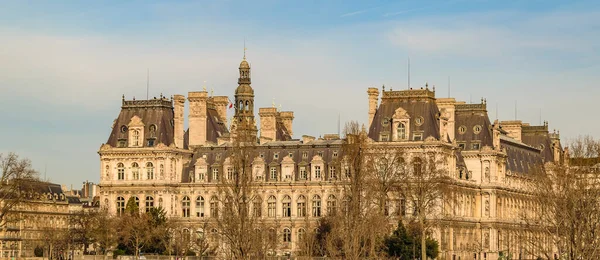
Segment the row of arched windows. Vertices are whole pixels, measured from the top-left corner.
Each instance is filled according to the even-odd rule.
[[[145,169],[145,179],[150,180],[156,179],[155,178],[155,173],[154,166],[152,162],[147,162],[144,169],[141,169],[138,163],[137,162],[133,162],[130,167],[131,171],[131,178],[134,180],[141,180],[143,176],[141,176],[141,171]],[[117,163],[117,179],[120,180],[125,180],[126,178],[126,169],[125,164],[121,163]],[[163,169],[164,171],[162,163],[160,166],[161,170],[162,173]],[[107,176],[109,175],[107,172]]]
[[[127,202],[124,197],[120,196],[116,198],[116,210],[119,215],[125,212]],[[155,208],[155,201],[153,196],[147,195],[145,198],[145,212],[149,212],[152,208]],[[139,209],[140,206],[140,199],[136,196],[131,197],[133,198],[134,202]],[[158,207],[162,207],[163,202],[163,198],[159,198],[158,201]]]

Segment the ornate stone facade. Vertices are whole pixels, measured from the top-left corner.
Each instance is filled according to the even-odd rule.
[[[240,76],[235,94],[233,123],[227,127],[224,97],[210,97],[206,91],[190,92],[189,130],[183,131],[183,96],[178,95],[171,101],[163,98],[156,100],[123,101],[122,109],[107,143],[102,145],[99,152],[101,165],[100,202],[114,214],[122,212],[128,199],[135,196],[141,209],[162,206],[170,217],[184,221],[192,229],[198,229],[203,222],[209,222],[218,207],[218,187],[221,180],[229,178],[232,168],[228,158],[232,138],[242,132],[256,140],[252,167],[253,179],[260,186],[261,216],[277,224],[281,240],[278,254],[293,253],[298,247],[296,241],[311,228],[318,218],[335,210],[344,196],[342,187],[348,183],[348,169],[341,161],[342,140],[335,136],[320,138],[305,136],[301,139],[292,139],[293,112],[279,111],[275,108],[260,108],[260,136],[254,118],[254,91],[250,85],[250,67],[245,57],[239,68]],[[527,258],[523,237],[532,235],[521,230],[520,215],[531,206],[522,185],[529,180],[527,176],[537,167],[560,162],[564,158],[558,135],[548,132],[547,125],[533,126],[517,121],[490,123],[484,99],[478,104],[467,104],[451,98],[435,98],[435,90],[423,89],[395,91],[368,88],[370,150],[383,152],[400,149],[410,158],[413,154],[431,152],[438,154],[448,175],[453,178],[454,198],[444,201],[439,213],[429,217],[438,224],[431,235],[440,243],[441,259],[497,259],[500,251]],[[392,197],[385,207],[391,223],[412,215],[412,207],[400,198]]]

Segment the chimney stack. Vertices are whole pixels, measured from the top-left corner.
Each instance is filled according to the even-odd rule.
[[[293,123],[294,115],[293,111],[281,111],[283,112],[279,112],[279,117],[280,117],[283,124],[287,130],[290,136],[293,136],[293,127],[292,129]]]
[[[273,107],[266,108],[259,108],[260,124],[260,144],[270,141],[276,141],[276,126],[277,108]]]
[[[508,136],[521,142],[522,142],[522,137],[521,139],[522,131],[522,121],[518,120],[514,120],[512,121],[504,121],[500,122],[501,128],[507,132],[508,132]]]
[[[369,129],[371,125],[375,114],[377,109],[379,90],[376,88],[368,88],[367,92],[369,97],[368,96],[369,104],[369,112],[368,110],[369,116]]]
[[[212,99],[219,117],[219,120],[225,123],[227,122],[227,105],[229,104],[229,100],[227,96],[213,96]]]
[[[185,97],[182,95],[174,95],[174,140],[176,148],[183,148],[184,124],[184,117],[183,119],[184,109]]]
[[[207,105],[208,93],[205,91],[201,91],[197,92],[188,92],[188,99],[190,103],[189,108],[189,147],[197,146],[205,145],[207,138]]]

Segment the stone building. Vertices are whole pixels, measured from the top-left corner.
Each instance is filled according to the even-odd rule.
[[[122,100],[122,107],[106,143],[100,146],[100,172],[99,197],[101,204],[115,214],[123,213],[127,201],[133,197],[141,209],[160,206],[167,211],[168,216],[186,222],[191,230],[199,230],[200,223],[209,222],[219,208],[218,187],[222,180],[230,178],[233,168],[228,156],[236,136],[243,134],[256,141],[252,166],[252,178],[260,186],[260,216],[276,223],[279,242],[278,254],[294,254],[298,247],[297,242],[319,218],[335,210],[344,196],[341,187],[347,184],[350,171],[342,162],[341,153],[343,140],[337,135],[324,135],[323,139],[306,136],[294,140],[293,124],[294,112],[280,111],[274,107],[258,108],[261,128],[257,128],[254,111],[254,91],[251,86],[250,67],[244,56],[239,68],[239,77],[234,102],[229,102],[227,96],[211,96],[205,91],[189,92],[187,98],[189,105],[188,129],[184,129],[184,96],[176,95],[170,99],[163,97],[147,100]],[[490,121],[485,100],[477,104],[470,104],[450,98],[435,98],[435,89],[424,88],[401,90],[368,88],[368,135],[372,149],[388,150],[401,149],[408,154],[434,152],[442,155],[446,173],[453,178],[456,187],[455,198],[444,203],[440,214],[429,216],[439,224],[432,236],[440,243],[441,259],[497,259],[500,252],[527,257],[522,238],[535,235],[521,232],[520,213],[535,206],[528,202],[522,185],[533,170],[545,164],[559,163],[564,157],[558,134],[548,132],[548,125],[534,126],[518,121]],[[392,224],[399,218],[412,216],[411,206],[398,197],[385,206]],[[231,123],[226,122],[228,106],[235,108]]]

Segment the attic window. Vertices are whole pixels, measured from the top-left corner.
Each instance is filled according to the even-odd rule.
[[[304,151],[303,153],[302,151],[302,158],[307,158],[308,156],[308,152]]]
[[[480,148],[480,144],[478,143],[473,143],[472,145],[472,149],[477,150],[481,149]]]
[[[293,152],[289,152],[288,155],[291,159],[293,156]]]
[[[466,131],[467,130],[466,126],[463,125],[459,127],[458,130],[459,134],[464,134]]]
[[[273,157],[274,159],[278,159],[279,158],[279,154],[278,153],[274,153]]]
[[[221,158],[221,154],[217,154],[216,156],[216,160],[220,160]]]
[[[390,118],[384,118],[381,123],[384,127],[389,125],[390,121],[391,121]]]
[[[421,133],[417,133],[413,134],[413,140],[416,141],[421,141],[423,140],[422,135]]]
[[[481,132],[482,127],[481,125],[477,125],[473,127],[473,130],[475,134],[477,134]]]
[[[418,116],[420,117],[415,118],[415,123],[417,126],[421,126],[424,122],[424,118],[422,116]]]
[[[147,146],[149,147],[153,147],[154,145],[154,139],[148,139],[147,142]]]
[[[465,143],[459,143],[458,146],[461,150],[464,150],[465,148]]]
[[[260,153],[259,157],[260,155],[260,158],[264,158],[264,153]]]
[[[318,154],[319,157],[323,157],[323,152],[321,151],[319,151]]]
[[[338,154],[338,152],[337,151],[333,151],[332,157],[333,156],[335,158],[337,158]]]
[[[123,133],[127,132],[127,126],[123,125],[122,125],[120,129],[122,133]]]
[[[380,139],[380,141],[385,142],[389,141],[389,138],[387,134],[381,134]]]
[[[540,144],[540,148],[539,146],[540,150],[544,150],[545,148],[544,144]]]
[[[126,147],[126,140],[119,140],[118,143],[118,147],[122,148]]]

